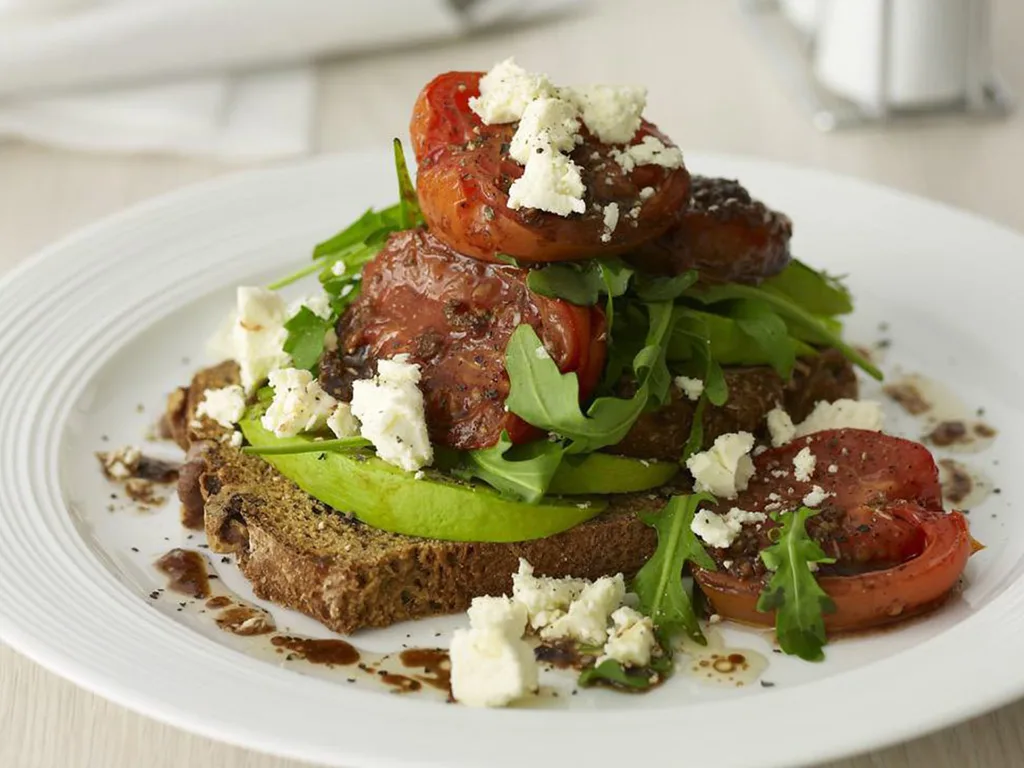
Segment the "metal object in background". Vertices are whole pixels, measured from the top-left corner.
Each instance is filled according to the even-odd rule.
[[[959,34],[958,46],[945,47],[921,44],[920,25],[914,23],[912,32],[918,35],[916,54],[955,56],[941,62],[942,68],[959,83],[952,94],[937,95],[935,84],[921,85],[921,96],[916,98],[905,77],[894,83],[893,73],[900,51],[895,10],[906,11],[907,6],[895,7],[903,0],[860,0],[739,0],[739,7],[770,54],[776,68],[810,110],[814,124],[822,131],[943,114],[996,118],[1006,116],[1012,109],[1011,97],[993,70],[990,39],[991,17],[989,0],[965,0],[966,27],[945,23],[945,30]],[[877,19],[868,19],[868,23],[828,29],[832,37],[822,40],[822,21],[837,23],[836,17],[825,18],[829,11],[879,14]],[[845,60],[843,74],[820,46],[824,43],[846,46],[846,54],[862,57],[860,61]],[[938,5],[931,6],[918,0],[918,11],[933,12]],[[913,61],[910,68],[920,73],[921,62]],[[906,22],[905,14],[897,21]]]

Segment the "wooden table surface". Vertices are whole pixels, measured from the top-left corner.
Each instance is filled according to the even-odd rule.
[[[514,53],[527,67],[544,70],[563,82],[640,82],[650,86],[649,115],[685,148],[747,154],[853,174],[968,209],[1019,230],[1024,230],[1024,201],[1019,184],[1024,175],[1024,114],[1018,111],[1010,120],[990,122],[951,117],[829,135],[817,133],[792,95],[769,67],[766,56],[731,3],[720,0],[666,0],[633,4],[608,0],[555,23],[475,39],[322,64],[316,151],[333,151],[381,146],[391,135],[404,135],[412,102],[423,82],[444,69],[486,69],[493,61]],[[179,768],[294,768],[301,763],[262,755],[195,736],[141,716],[84,691],[33,664],[9,648],[0,646],[0,765],[4,768]],[[12,143],[0,146],[0,273],[63,234],[147,197],[233,170],[217,162],[159,157],[89,156]],[[1024,764],[1024,701],[957,726],[900,746],[834,763],[832,768],[1018,768]],[[995,57],[1010,88],[1024,98],[1024,4],[1010,0],[995,1]]]

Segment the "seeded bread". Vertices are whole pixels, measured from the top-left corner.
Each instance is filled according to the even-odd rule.
[[[211,551],[237,555],[239,566],[259,597],[299,610],[338,632],[350,633],[362,628],[386,626],[404,620],[465,610],[475,595],[509,593],[519,557],[527,558],[542,575],[594,578],[611,573],[634,574],[651,554],[657,542],[653,530],[638,520],[637,512],[658,510],[670,495],[685,488],[664,487],[657,493],[619,495],[599,517],[547,539],[517,543],[469,543],[419,539],[374,529],[313,499],[259,458],[246,455],[227,443],[230,433],[207,419],[195,421],[195,410],[206,388],[222,387],[237,380],[236,366],[228,362],[199,372],[188,387],[180,388],[169,397],[166,424],[168,433],[189,453],[178,484],[184,525],[206,530]],[[831,378],[803,376],[807,391],[800,392],[810,401],[853,395],[846,386],[840,393]],[[714,422],[720,431],[734,431],[726,418]],[[762,417],[774,403],[762,405]]]

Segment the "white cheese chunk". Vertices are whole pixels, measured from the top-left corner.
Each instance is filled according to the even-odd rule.
[[[433,451],[428,437],[423,394],[419,388],[420,370],[417,364],[408,362],[408,354],[400,354],[389,360],[379,360],[377,377],[353,382],[352,389],[351,412],[360,422],[362,436],[370,440],[376,449],[378,457],[407,471],[413,472],[433,462]]]
[[[704,384],[702,380],[684,376],[679,376],[674,379],[675,384],[689,400],[694,401],[699,400],[704,390]]]
[[[614,627],[608,631],[608,639],[603,648],[603,656],[598,659],[598,664],[607,659],[613,659],[625,666],[645,666],[650,663],[652,652],[657,643],[652,620],[632,608],[624,606],[614,611],[610,616]]]
[[[360,431],[359,423],[352,413],[351,405],[348,403],[338,403],[326,421],[326,425],[334,434],[338,438],[354,437],[359,435]]]
[[[746,432],[723,434],[716,439],[712,447],[706,451],[695,453],[687,460],[686,465],[694,478],[696,492],[709,492],[718,497],[735,498],[740,490],[745,490],[754,472],[753,462],[749,454],[754,445],[754,436]]]
[[[337,407],[337,401],[325,392],[309,371],[292,368],[283,368],[272,371],[269,376],[269,384],[274,390],[274,398],[261,420],[262,425],[279,437],[293,437],[303,432],[318,430],[326,426],[328,419]]]
[[[582,114],[582,118],[589,131],[605,144],[625,144],[632,140],[641,124],[641,115],[646,105],[646,89],[641,87],[602,85],[589,86],[563,89],[563,93],[575,102]]]
[[[805,446],[793,457],[794,473],[794,478],[799,481],[804,482],[808,482],[812,477],[816,468],[817,458],[811,451],[809,446]]]
[[[827,498],[833,494],[825,491],[819,485],[814,485],[811,490],[802,499],[804,506],[811,508],[817,507]]]
[[[584,213],[587,208],[583,199],[585,189],[579,167],[567,156],[551,151],[531,154],[527,162],[522,176],[514,181],[510,187],[508,205],[510,209],[532,208],[549,212],[562,216],[567,216],[572,213]]]
[[[526,606],[522,603],[511,599],[505,596],[498,597],[492,596],[480,596],[474,598],[468,611],[468,615],[471,628],[480,630],[487,629],[498,629],[511,638],[518,639],[523,636],[528,618]]]
[[[532,154],[543,152],[569,152],[574,149],[579,139],[579,124],[576,107],[568,101],[556,98],[539,98],[529,103],[523,113],[517,129],[510,143],[509,155],[521,165],[526,165]]]
[[[601,236],[602,242],[609,242],[614,231],[618,225],[619,217],[619,208],[618,204],[613,202],[604,207],[603,214],[604,231]]]
[[[586,585],[586,581],[577,579],[563,579],[534,576],[534,570],[530,563],[521,558],[518,572],[512,576],[513,582],[513,599],[524,605],[527,610],[530,626],[535,629],[540,629],[562,616]]]
[[[795,434],[796,429],[792,420],[788,413],[781,406],[777,406],[767,413],[767,426],[771,437],[772,445],[778,447],[792,440]]]
[[[512,57],[497,64],[481,78],[479,85],[481,95],[469,99],[469,107],[487,125],[515,122],[521,118],[529,102],[539,98],[554,96],[556,91],[546,75],[528,72],[514,62]]]
[[[202,400],[197,407],[195,413],[197,417],[206,416],[226,428],[231,428],[241,420],[245,412],[246,402],[245,392],[240,385],[231,385],[217,389],[205,389]]]
[[[825,430],[845,428],[854,428],[880,432],[884,425],[884,415],[880,402],[868,400],[841,399],[831,403],[819,401],[805,420],[796,426],[794,437],[799,437]]]
[[[603,577],[590,584],[586,585],[569,607],[568,611],[540,631],[543,639],[556,639],[569,638],[583,643],[599,645],[605,641],[609,615],[621,605],[625,594],[625,585],[622,573],[612,577]]]
[[[236,308],[225,324],[209,343],[212,353],[235,361],[239,365],[241,384],[247,393],[266,380],[270,371],[286,366],[290,363],[290,357],[283,348],[287,335],[284,325],[289,316],[285,302],[278,294],[261,287],[239,286],[236,292]]]
[[[734,506],[724,515],[719,515],[704,509],[698,510],[691,524],[691,530],[709,546],[717,548],[729,548],[741,531],[744,524],[751,523],[761,523],[767,520],[767,516],[763,513],[746,511]]]
[[[653,187],[647,186],[640,189],[639,194],[639,198],[641,201],[645,201],[654,195],[655,191]]]
[[[499,628],[489,627],[484,629],[457,629],[453,634],[449,651],[451,666],[451,687],[454,698],[464,705],[478,707],[491,707],[504,706],[538,689],[538,666],[531,646],[520,638],[513,638]]]
[[[314,294],[306,297],[294,303],[290,308],[289,316],[294,316],[303,306],[307,308],[316,315],[322,319],[329,319],[332,313],[330,299],[326,293],[321,292],[320,294]]]
[[[611,153],[612,157],[622,168],[627,173],[632,172],[637,166],[650,165],[657,165],[669,169],[673,169],[681,167],[683,163],[683,156],[681,150],[677,147],[665,145],[661,140],[654,136],[648,135],[643,138],[639,144],[627,146],[621,150],[613,149]]]

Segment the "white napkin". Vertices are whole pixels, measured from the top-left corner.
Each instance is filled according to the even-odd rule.
[[[363,51],[456,35],[485,26],[556,11],[578,0],[198,0],[0,0],[0,137],[18,137],[76,149],[131,152],[154,151],[217,156],[231,161],[284,157],[310,152],[316,84],[312,58],[330,53]]]

